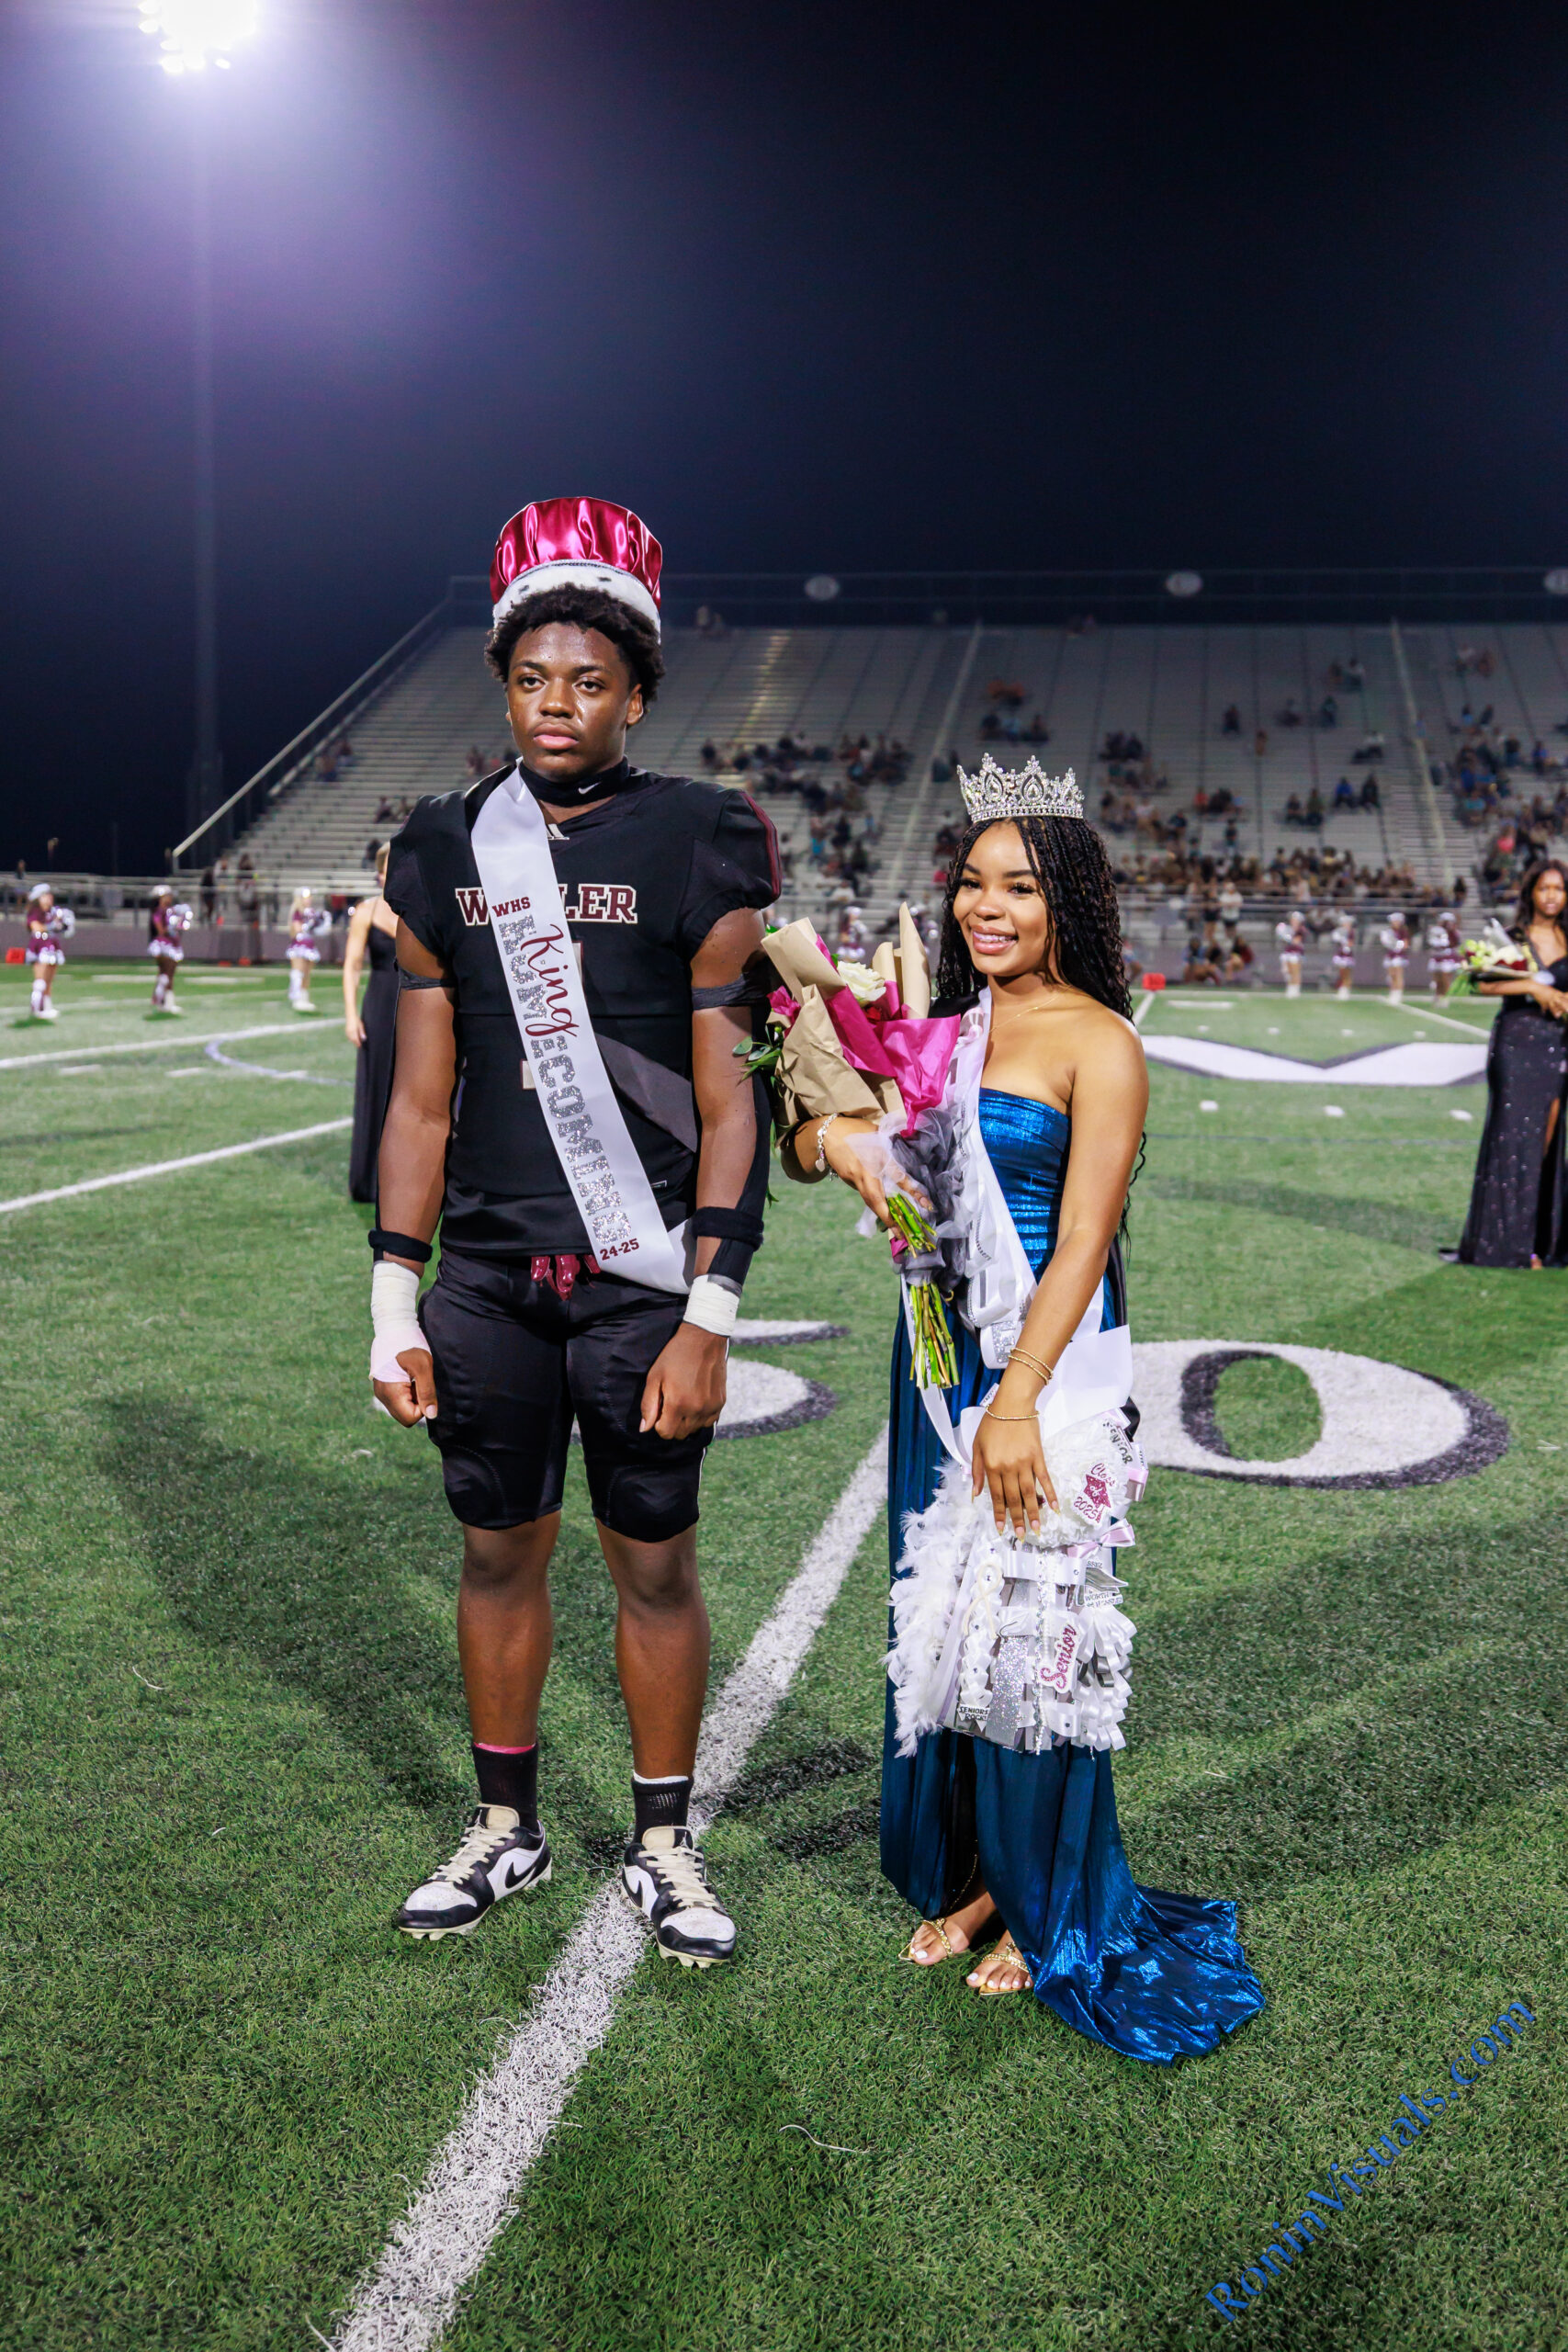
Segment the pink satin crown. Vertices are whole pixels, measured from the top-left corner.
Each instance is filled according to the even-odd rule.
[[[491,573],[491,604],[501,605],[513,584],[543,567],[579,565],[601,568],[624,575],[645,594],[658,615],[662,547],[632,511],[603,500],[583,497],[550,499],[529,503],[507,523],[496,543]]]

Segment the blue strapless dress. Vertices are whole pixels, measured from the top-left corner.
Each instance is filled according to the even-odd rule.
[[[977,1871],[1030,1967],[1037,1997],[1080,2032],[1126,2055],[1160,2064],[1205,2051],[1263,2007],[1264,1995],[1241,1950],[1235,1904],[1139,1888],[1131,1874],[1118,1827],[1110,1755],[1060,1743],[1033,1756],[944,1730],[921,1739],[912,1758],[897,1755],[889,1688],[882,1781],[881,1852],[883,1871],[928,1919],[957,1908]],[[985,1089],[978,1106],[982,1134],[1024,1247],[1038,1274],[1052,1255],[1071,1131],[1067,1115],[1035,1101]],[[895,1573],[905,1514],[926,1508],[934,1497],[944,1455],[909,1374],[908,1341],[900,1315],[892,1366],[889,1523]],[[954,1419],[994,1382],[973,1333],[955,1322],[959,1378],[949,1397]],[[1108,1281],[1104,1322],[1115,1319]]]

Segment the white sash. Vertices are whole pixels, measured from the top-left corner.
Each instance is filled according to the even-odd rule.
[[[684,1263],[684,1226],[668,1232],[603,1063],[555,875],[545,816],[521,779],[509,775],[489,795],[472,829],[473,854],[522,1042],[552,1141],[587,1229],[592,1254],[605,1270],[650,1288],[684,1295],[690,1284]]]
[[[960,1121],[958,1148],[963,1169],[961,1212],[969,1245],[963,1316],[979,1337],[983,1362],[993,1371],[1004,1368],[1038,1286],[980,1131],[978,1102],[992,1009],[990,991],[984,989],[978,1008],[964,1015],[943,1102]],[[1096,1287],[1038,1405],[1042,1442],[1076,1422],[1122,1408],[1132,1391],[1131,1332],[1126,1325],[1101,1331],[1103,1281]],[[964,1411],[955,1433],[945,1395],[939,1389],[921,1389],[922,1401],[947,1453],[967,1463],[987,1397]],[[914,1330],[906,1297],[911,1348]]]

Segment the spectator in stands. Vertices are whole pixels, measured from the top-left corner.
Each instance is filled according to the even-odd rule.
[[[261,895],[247,853],[242,854],[237,871],[235,893],[236,918],[240,932],[238,945],[239,961],[243,964],[259,960],[261,953],[260,928]]]
[[[1242,731],[1241,715],[1238,707],[1233,702],[1225,707],[1222,720],[1222,733],[1228,736],[1239,736]]]
[[[1352,808],[1357,805],[1355,789],[1348,776],[1341,775],[1337,781],[1335,790],[1333,805],[1335,808]]]
[[[1302,713],[1296,697],[1292,695],[1288,697],[1277,714],[1277,723],[1283,728],[1292,729],[1302,725]]]
[[[1325,695],[1318,709],[1318,726],[1323,729],[1333,729],[1338,724],[1338,707],[1336,696],[1331,693]]]
[[[1363,781],[1360,796],[1360,806],[1367,810],[1377,810],[1382,806],[1378,778],[1375,772],[1371,772]]]
[[[1299,794],[1292,792],[1288,796],[1283,813],[1283,821],[1288,825],[1299,825],[1303,823],[1304,815],[1303,805]]]
[[[216,922],[217,909],[217,889],[214,869],[210,865],[202,872],[199,884],[199,901],[203,924],[210,926]]]
[[[705,605],[698,606],[694,621],[696,633],[705,638],[723,638],[727,633],[727,626],[721,612]]]
[[[1021,707],[1025,699],[1025,689],[1021,684],[994,677],[987,682],[987,694],[990,703],[1002,709],[1016,710]]]
[[[1269,738],[1267,730],[1260,726],[1256,729],[1253,745],[1254,756],[1260,759],[1267,755],[1269,748]]]
[[[1303,821],[1309,830],[1321,830],[1325,813],[1323,797],[1315,783],[1309,790]]]
[[[1216,985],[1220,976],[1219,967],[1206,955],[1202,936],[1193,935],[1188,939],[1185,961],[1181,977],[1183,985]]]
[[[381,854],[382,843],[378,839],[373,838],[367,843],[362,859],[362,865],[367,869],[375,869]]]
[[[1381,763],[1386,753],[1384,738],[1381,729],[1371,729],[1363,736],[1351,755],[1352,763]]]

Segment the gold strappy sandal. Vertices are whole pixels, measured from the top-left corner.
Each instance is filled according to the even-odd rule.
[[[986,1962],[998,1962],[1007,1967],[1015,1969],[1023,1975],[1025,1982],[1022,1985],[1003,1985],[981,1984],[973,1988],[983,1997],[1009,1997],[1032,1989],[1032,1973],[1010,1931],[988,1955],[985,1955]]]
[[[932,1919],[920,1922],[914,1930],[902,1954],[906,1960],[921,1968],[928,1968],[942,1965],[946,1961],[964,1956],[955,1952],[947,1931],[947,1915]],[[919,1957],[914,1951],[915,1939],[925,1927],[932,1928],[941,1940],[942,1950],[940,1956],[929,1959]]]

